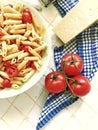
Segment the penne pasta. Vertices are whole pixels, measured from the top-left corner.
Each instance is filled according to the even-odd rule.
[[[45,49],[46,48],[46,44],[42,44],[44,45],[38,47],[34,49],[37,53],[38,52]]]
[[[19,3],[17,3],[15,7],[15,8],[18,12],[22,12],[22,11],[24,7],[24,5]]]
[[[41,58],[41,57],[35,50],[30,47],[29,48],[29,52],[33,55],[38,57]]]
[[[31,68],[27,68],[25,69],[20,71],[20,75],[24,75],[28,73],[33,69]],[[22,80],[23,80],[23,79],[22,78]]]
[[[26,60],[30,60],[34,61],[37,60],[35,61],[39,60],[39,58],[35,56],[31,56],[23,58]]]
[[[21,85],[23,83],[20,81],[16,80],[12,80],[11,83],[14,84]]]
[[[3,78],[0,77],[0,83],[4,82],[3,81]]]
[[[0,38],[0,40],[4,41],[2,40],[13,40],[19,38],[22,40],[26,40],[27,38],[23,36],[19,35],[6,35]]]
[[[42,58],[41,51],[44,52],[44,49],[45,51],[47,45],[46,44],[43,40],[40,34],[41,34],[42,29],[36,20],[33,14],[32,16],[31,14],[32,20],[30,23],[26,22],[24,23],[22,16],[23,10],[24,12],[25,7],[23,4],[17,3],[17,4],[13,6],[13,8],[9,6],[5,6],[1,4],[0,5],[0,31],[2,32],[0,38],[0,89],[4,88],[4,85],[3,87],[2,83],[4,79],[8,79],[11,84],[11,88],[16,89],[20,88],[24,82],[26,82],[33,76],[36,71],[40,71],[40,69],[42,65]],[[15,74],[13,73],[16,72]]]
[[[15,89],[21,88],[20,87],[20,85],[16,84],[12,84],[12,88]]]
[[[21,20],[22,19],[22,15],[20,14],[7,13],[4,13],[4,16],[8,19],[17,19]]]
[[[18,57],[18,55],[22,53],[22,51],[18,52],[17,52],[13,54],[11,54],[3,58],[3,61],[9,60],[13,58]]]
[[[3,7],[3,12],[6,13],[16,13],[17,14],[18,13],[19,15],[19,12],[13,8],[10,7],[10,6],[7,6]]]
[[[13,34],[24,34],[25,33],[25,29],[17,30],[14,29],[10,30],[10,33]]]
[[[2,23],[5,25],[9,25],[16,24],[21,24],[23,22],[20,20],[6,20]]]
[[[24,60],[17,66],[18,70],[24,69],[23,68],[27,65],[25,64],[29,61],[25,59],[26,60]]]
[[[7,46],[5,41],[3,41],[2,44],[2,55],[4,58],[7,54]]]
[[[29,55],[26,51],[25,53],[22,53],[18,55],[17,60],[23,59],[24,58]]]
[[[2,27],[3,26],[4,18],[2,12],[0,15],[0,26]]]
[[[23,77],[16,77],[14,78],[13,79],[13,80],[20,81],[24,80],[23,79]]]
[[[9,77],[7,73],[2,71],[0,71],[0,75],[1,77],[9,79]]]
[[[13,29],[17,30],[26,28],[27,25],[25,24],[20,24],[18,25],[13,25]]]
[[[30,71],[30,72],[26,74],[27,75],[23,78],[23,82],[25,82],[30,79],[32,75],[33,75],[35,71],[33,70]]]

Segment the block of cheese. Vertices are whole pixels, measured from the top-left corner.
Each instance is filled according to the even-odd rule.
[[[65,43],[67,43],[75,37],[80,33],[90,26],[91,25],[98,20],[98,0],[80,0],[77,5],[70,10],[65,17],[62,18],[62,19],[53,29],[57,36]]]

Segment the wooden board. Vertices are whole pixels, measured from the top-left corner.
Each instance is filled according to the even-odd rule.
[[[75,37],[80,33],[91,25],[98,20],[98,0],[80,0],[77,5],[70,10],[64,18],[62,18],[62,19],[53,29],[57,36],[65,43],[67,43]]]

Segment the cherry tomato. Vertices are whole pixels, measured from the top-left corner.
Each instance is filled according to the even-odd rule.
[[[62,59],[61,60],[61,68],[64,70],[65,74],[70,75],[68,76],[73,76],[78,75],[82,72],[83,68],[83,62],[80,56],[76,54],[75,54],[71,53],[73,54],[68,54],[64,55]]]
[[[35,70],[37,69],[34,63],[32,63],[34,62],[30,60],[26,63],[26,67],[30,67]]]
[[[5,78],[2,83],[3,88],[10,88],[12,84],[11,84],[10,80]]]
[[[31,66],[32,62],[30,59],[26,64],[26,66],[27,68]]]
[[[5,35],[0,28],[0,37],[4,36]]]
[[[32,23],[32,15],[29,9],[27,8],[23,10],[22,15],[22,19],[23,23]]]
[[[76,75],[78,76],[75,76],[71,79],[69,81],[69,85],[70,87],[69,88],[70,92],[77,96],[84,96],[89,93],[89,92],[91,88],[90,82],[89,81],[86,77],[81,75]]]
[[[32,63],[31,66],[32,69],[36,70],[37,69],[34,63]]]
[[[27,12],[31,13],[29,8],[25,8],[24,10],[23,8],[23,12]]]
[[[6,68],[6,70],[7,74],[11,77],[15,77],[18,76],[19,72],[18,68],[16,67],[18,66],[12,65]]]
[[[25,45],[20,45],[18,49],[21,50],[23,50],[29,53],[29,47],[31,46]]]
[[[7,67],[11,66],[11,61],[9,60],[5,61],[4,62],[4,66]]]
[[[50,72],[45,78],[45,88],[49,91],[47,92],[54,93],[59,93],[65,90],[67,86],[66,79],[64,75],[65,74],[60,73],[62,72],[55,71],[54,72]]]

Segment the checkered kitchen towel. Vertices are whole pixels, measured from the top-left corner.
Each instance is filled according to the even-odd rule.
[[[73,40],[69,43],[69,44],[54,48],[54,59],[57,71],[58,70],[60,70],[60,62],[62,57],[67,53],[76,53],[80,55],[84,62],[84,69],[82,73],[84,75],[91,81],[91,80],[98,68],[98,23],[96,23],[89,28],[80,34]],[[43,109],[40,115],[38,124],[37,125],[36,130],[38,130],[41,128],[52,118],[59,112],[66,107],[70,105],[76,101],[77,101],[78,98],[72,98],[72,96],[73,95],[69,94],[65,96],[65,94],[63,93],[59,93],[61,94],[49,94],[48,98],[47,99]],[[79,0],[57,0],[54,4],[60,12],[62,16],[75,5],[78,1]]]

